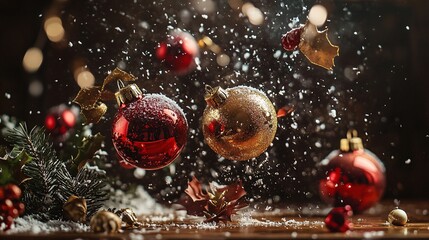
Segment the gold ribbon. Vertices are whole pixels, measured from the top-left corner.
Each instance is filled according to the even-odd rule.
[[[300,51],[302,52],[311,63],[324,68],[328,70],[332,70],[332,67],[335,66],[334,62],[334,58],[339,55],[339,47],[331,43],[328,37],[327,29],[322,31],[318,31],[316,26],[307,21],[303,29],[299,46]]]
[[[127,81],[135,81],[136,77],[131,74],[124,71],[116,67],[104,80],[102,86],[95,86],[86,88],[82,88],[78,93],[73,102],[79,105],[81,109],[81,114],[83,114],[85,118],[85,123],[98,123],[107,111],[107,105],[102,101],[109,101],[114,99],[114,93],[104,88],[110,83],[118,80]]]

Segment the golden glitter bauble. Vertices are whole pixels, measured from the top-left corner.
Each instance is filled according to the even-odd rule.
[[[205,98],[207,106],[203,114],[202,123],[203,133],[207,144],[217,153],[227,159],[234,160],[247,160],[258,156],[266,150],[273,140],[277,129],[277,123],[276,112],[272,103],[262,91],[249,87],[241,86],[225,89],[219,87],[213,88],[207,85]]]

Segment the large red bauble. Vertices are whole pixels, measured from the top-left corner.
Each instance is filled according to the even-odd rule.
[[[180,75],[185,74],[193,70],[196,66],[195,62],[195,58],[199,56],[199,49],[198,44],[195,39],[188,33],[178,30],[176,30],[169,34],[166,41],[159,44],[158,48],[156,50],[156,55],[157,59],[163,63],[166,67],[176,74]]]
[[[183,148],[187,140],[188,124],[183,112],[177,104],[172,100],[162,95],[156,94],[149,94],[140,96],[128,103],[121,104],[113,122],[112,133],[113,144],[119,156],[125,161],[137,167],[149,170],[154,170],[162,168],[170,164],[179,154]]]
[[[361,212],[369,208],[379,201],[383,194],[385,187],[385,169],[381,161],[372,153],[368,150],[364,149],[359,149],[349,152],[345,152],[338,150],[332,152],[321,162],[322,172],[322,177],[319,183],[319,189],[321,197],[326,202],[338,206],[350,205],[354,212]]]

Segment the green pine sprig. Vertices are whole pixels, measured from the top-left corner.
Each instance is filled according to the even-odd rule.
[[[26,214],[32,214],[37,215],[42,219],[60,219],[63,215],[63,205],[72,194],[87,199],[88,217],[96,212],[107,198],[108,192],[105,179],[106,177],[105,172],[88,166],[82,166],[76,173],[76,168],[69,169],[64,161],[59,158],[52,144],[42,128],[35,127],[29,131],[24,122],[14,129],[6,132],[5,139],[12,144],[15,151],[23,151],[32,159],[23,165],[23,173],[29,178],[21,184],[24,190],[23,201],[26,205]]]

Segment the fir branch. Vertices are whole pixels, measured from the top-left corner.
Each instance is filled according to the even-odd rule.
[[[102,207],[104,202],[108,199],[108,191],[106,181],[106,176],[105,172],[93,167],[85,167],[80,169],[75,177],[71,177],[70,173],[66,173],[66,176],[60,177],[59,191],[58,196],[61,201],[64,202],[72,195],[74,195],[85,198],[87,205],[87,220],[94,214]]]
[[[13,144],[14,148],[24,151],[32,158],[32,161],[24,165],[23,171],[30,179],[23,184],[26,194],[24,194],[23,202],[27,205],[27,214],[33,214],[44,213],[51,219],[56,219],[60,217],[62,210],[59,206],[57,197],[55,196],[58,190],[58,185],[57,180],[60,173],[67,171],[64,164],[57,158],[56,153],[44,132],[42,128],[35,127],[29,132],[25,123],[21,123],[18,127],[13,130],[8,131],[5,137],[7,141]]]
[[[24,189],[24,193],[23,202],[27,205],[26,213],[38,215],[40,219],[58,219],[63,217],[63,205],[72,194],[86,199],[89,217],[101,207],[108,196],[108,192],[106,184],[106,176],[105,172],[93,167],[86,166],[79,169],[68,169],[65,163],[58,158],[53,146],[49,141],[42,128],[35,127],[30,132],[25,124],[20,124],[20,126],[10,131],[6,134],[5,139],[13,145],[16,150],[23,151],[33,159],[24,165],[24,173],[31,179],[23,183]],[[95,150],[90,147],[91,153]]]

